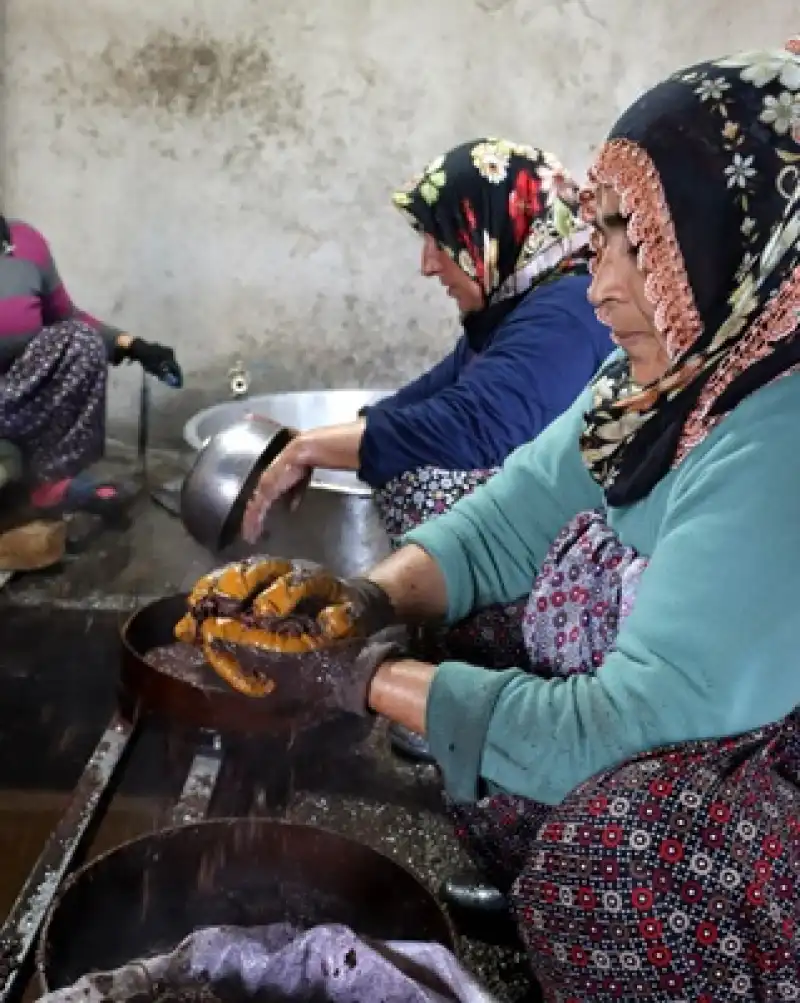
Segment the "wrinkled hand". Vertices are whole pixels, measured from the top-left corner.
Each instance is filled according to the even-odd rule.
[[[153,342],[149,342],[139,338],[134,338],[124,353],[124,357],[139,363],[145,371],[167,385],[177,389],[183,386],[183,373],[172,348]]]
[[[292,511],[297,508],[307,487],[313,473],[313,468],[304,458],[302,440],[295,436],[262,474],[254,492],[246,507],[241,530],[243,538],[250,544],[255,544],[262,534],[264,521],[271,507],[281,498],[286,496]]]

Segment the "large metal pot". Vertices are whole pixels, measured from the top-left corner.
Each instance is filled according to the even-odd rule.
[[[225,428],[208,439],[199,451],[183,483],[181,494],[181,518],[187,530],[200,544],[215,552],[225,549],[237,539],[245,507],[255,488],[261,473],[289,442],[292,434],[290,430],[266,419],[255,420],[243,418]]]
[[[282,439],[270,440],[269,429],[281,430],[287,427],[301,431],[328,424],[353,420],[359,409],[387,395],[390,390],[333,390],[281,393],[222,403],[197,413],[185,426],[184,438],[199,453],[184,489],[184,521],[189,532],[214,554],[224,551],[233,560],[254,551],[236,538],[246,498],[259,472],[272,458]],[[289,513],[285,505],[275,505],[269,514],[266,539],[257,546],[257,551],[320,562],[344,578],[370,567],[390,552],[389,541],[371,498],[370,489],[350,471],[316,471],[309,490],[296,514]],[[238,473],[222,488],[213,472],[217,452],[232,446],[243,449],[238,434],[231,440],[226,435],[241,426],[249,412],[266,417],[255,426],[247,425],[247,443],[236,465]],[[237,482],[243,485],[243,495],[232,502]],[[263,446],[267,450],[251,469],[252,462]],[[243,475],[244,469],[256,472]]]
[[[209,821],[153,833],[122,845],[84,866],[68,879],[46,917],[37,954],[37,966],[42,992],[65,988],[90,971],[109,971],[133,960],[173,949],[185,936],[202,927],[222,925],[253,926],[290,922],[306,928],[329,923],[346,924],[361,936],[384,940],[428,940],[453,948],[451,925],[430,892],[408,870],[381,854],[353,840],[313,827],[256,819],[231,819]]]
[[[219,403],[196,413],[186,424],[183,432],[186,443],[194,450],[200,449],[209,438],[238,422],[249,413],[262,415],[279,425],[306,431],[311,429],[355,420],[361,408],[375,403],[394,392],[387,389],[358,390],[354,389],[334,389],[330,390],[297,391],[268,394]],[[353,471],[316,470],[311,483],[312,489],[366,496],[370,493],[369,487],[358,479]]]

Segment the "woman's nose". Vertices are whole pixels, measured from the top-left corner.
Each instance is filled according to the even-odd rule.
[[[605,249],[603,252],[598,252],[594,259],[592,271],[592,279],[587,293],[587,297],[592,306],[597,308],[610,298],[613,298],[612,294],[615,283],[615,270],[613,266],[612,255]]]
[[[440,269],[438,248],[432,238],[426,236],[423,243],[421,255],[421,274],[426,277],[430,277],[439,274]]]

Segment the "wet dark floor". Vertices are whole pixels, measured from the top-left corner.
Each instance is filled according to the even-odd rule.
[[[179,525],[164,511],[147,505],[127,533],[102,535],[58,572],[20,577],[0,594],[0,909],[7,912],[116,707],[119,626],[128,612],[146,600],[186,587],[194,577],[218,563],[188,539]],[[254,814],[320,825],[355,837],[399,859],[433,889],[461,857],[442,810],[436,772],[403,764],[390,754],[384,732],[378,727],[365,736],[362,728],[343,724],[297,737],[289,749],[286,739],[237,740],[235,736],[226,737],[224,763],[210,815]],[[122,768],[118,771],[107,811],[87,842],[89,856],[165,824],[202,736],[154,721],[141,726]],[[502,1001],[532,999],[524,962],[514,953],[463,939],[462,956]]]

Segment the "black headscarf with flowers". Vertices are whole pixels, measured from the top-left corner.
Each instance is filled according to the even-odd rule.
[[[645,292],[655,309],[655,325],[665,343],[671,363],[666,375],[648,387],[634,386],[627,358],[602,371],[594,386],[594,401],[581,441],[584,459],[612,505],[626,505],[641,499],[748,395],[800,365],[800,46],[795,41],[783,51],[750,52],[696,65],[677,73],[642,96],[619,120],[589,172],[591,187],[586,191],[585,218],[593,219],[595,185],[606,185],[615,191],[645,278]]]
[[[555,157],[543,150],[502,140],[484,138],[460,145],[431,162],[420,177],[393,195],[393,203],[403,211],[416,231],[430,235],[483,291],[485,307],[461,318],[470,347],[480,352],[504,317],[513,310],[531,288],[559,274],[587,272],[589,231],[579,217],[579,188]]]

